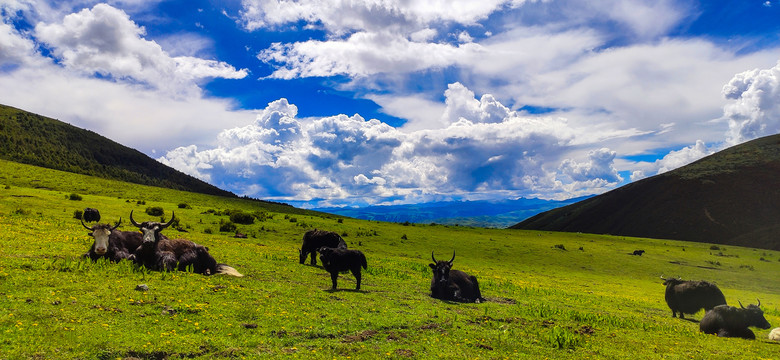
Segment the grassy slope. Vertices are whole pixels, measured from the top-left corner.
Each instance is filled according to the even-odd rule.
[[[776,281],[780,252],[731,247],[712,250],[708,244],[578,234],[421,225],[413,226],[344,219],[307,212],[288,214],[290,207],[259,208],[273,205],[121,183],[0,161],[0,302],[0,359],[41,358],[273,358],[277,357],[324,358],[433,358],[684,358],[756,359],[777,357],[779,346],[765,339],[768,331],[755,329],[759,340],[723,339],[698,333],[697,323],[672,318],[664,302],[660,275],[717,281],[730,303],[760,298],[769,322],[780,325],[780,283]],[[126,217],[133,208],[143,218],[145,205],[174,209],[189,233],[179,234],[209,247],[217,260],[237,267],[246,277],[204,276],[188,273],[149,273],[125,264],[91,263],[76,259],[91,243],[72,213],[87,206],[99,208],[105,220]],[[362,293],[346,290],[331,291],[329,277],[321,268],[297,264],[297,250],[303,233],[314,226],[344,233],[350,246],[364,251],[369,261]],[[444,258],[456,250],[455,267],[477,275],[488,304],[451,304],[428,297],[430,250]],[[274,218],[238,229],[251,237],[237,240],[216,231],[220,218],[203,212],[236,208],[271,211]],[[355,286],[351,275],[341,275],[339,285],[345,289]],[[72,191],[84,195],[81,202],[66,199]],[[626,255],[639,247],[647,251],[644,257]],[[148,293],[134,290],[142,282],[150,287]],[[193,209],[176,209],[179,202],[187,202]]]

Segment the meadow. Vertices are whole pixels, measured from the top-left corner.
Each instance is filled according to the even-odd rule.
[[[401,224],[359,220],[251,200],[210,196],[126,183],[0,161],[0,359],[224,359],[287,358],[324,359],[344,358],[565,359],[780,359],[780,344],[766,339],[769,330],[753,329],[758,340],[726,339],[700,333],[697,322],[673,318],[663,299],[662,276],[714,281],[732,305],[754,303],[759,298],[767,319],[775,327],[780,325],[780,252],[680,241],[579,234],[478,228],[432,224]],[[151,272],[128,263],[92,262],[81,258],[93,241],[73,214],[87,207],[99,208],[104,222],[122,221],[121,230],[134,230],[128,219],[131,209],[137,221],[160,219],[146,213],[146,208],[161,207],[168,219],[173,210],[184,233],[169,228],[164,233],[206,245],[217,260],[237,268],[245,277],[207,276],[185,272]],[[315,227],[340,232],[351,248],[362,250],[368,258],[361,291],[354,291],[354,277],[342,273],[337,291],[330,290],[330,276],[321,268],[297,263],[302,233]],[[454,268],[476,275],[487,303],[462,305],[429,297],[431,251],[440,259],[448,259],[455,250]],[[234,225],[248,238],[234,238],[229,214],[239,211],[256,215],[254,223]],[[628,255],[638,248],[646,251],[643,256]],[[700,320],[702,312],[689,317]],[[136,290],[143,283],[149,290]]]

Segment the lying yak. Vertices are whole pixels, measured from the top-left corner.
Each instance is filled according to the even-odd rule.
[[[678,278],[674,278],[666,279],[662,276],[663,283],[666,287],[665,296],[666,303],[672,311],[674,318],[679,312],[679,318],[684,319],[684,314],[694,314],[703,308],[706,312],[717,306],[726,304],[725,297],[719,288],[714,284],[704,281],[685,281]]]
[[[715,307],[704,315],[700,322],[700,330],[707,334],[716,334],[720,337],[737,337],[745,339],[755,339],[755,335],[748,327],[752,326],[768,330],[771,326],[764,316],[763,312],[760,308],[760,300],[757,305],[750,304],[745,308],[740,302],[740,308],[726,305],[720,305]]]
[[[432,257],[433,263],[429,264],[433,271],[433,275],[430,288],[432,298],[462,302],[484,302],[485,300],[480,293],[478,282],[475,276],[471,276],[462,271],[451,269],[455,256],[455,251],[451,260],[447,261],[437,261],[432,251]]]
[[[317,250],[320,254],[320,259],[323,265],[324,269],[330,273],[332,282],[332,289],[336,289],[339,272],[343,272],[350,271],[356,279],[356,290],[360,290],[361,282],[361,267],[367,270],[367,262],[366,258],[362,252],[358,250],[350,250],[343,248],[321,247]]]
[[[184,271],[191,267],[193,272],[207,275],[218,274],[226,274],[240,277],[244,276],[233,268],[224,264],[218,264],[214,258],[210,255],[207,248],[185,239],[169,239],[161,234],[162,230],[170,226],[175,218],[174,213],[167,223],[149,221],[138,224],[134,219],[131,210],[130,219],[132,224],[139,228],[143,236],[143,243],[135,250],[134,260],[137,264],[142,265],[152,270],[163,271],[170,271],[177,270]]]
[[[323,247],[347,249],[347,245],[341,236],[334,232],[315,229],[306,232],[303,237],[303,241],[301,249],[299,251],[299,263],[304,264],[307,256],[311,253],[311,265],[316,265],[316,255],[317,249]]]
[[[89,235],[93,237],[94,241],[88,252],[83,255],[95,261],[101,258],[106,258],[114,262],[118,262],[124,259],[132,259],[133,252],[142,244],[142,235],[136,231],[122,231],[116,230],[121,223],[121,218],[113,225],[99,223],[89,227],[81,220],[83,227],[90,231]]]

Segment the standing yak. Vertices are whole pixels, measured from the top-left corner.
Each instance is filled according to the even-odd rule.
[[[429,264],[433,271],[433,276],[430,288],[432,297],[444,300],[452,300],[462,302],[484,302],[485,300],[481,295],[476,277],[459,270],[451,270],[452,265],[455,257],[455,251],[451,260],[447,261],[437,261],[432,251],[432,257],[433,263]]]
[[[667,304],[672,311],[674,318],[678,312],[680,318],[684,320],[684,314],[694,314],[703,308],[706,312],[719,305],[725,305],[726,301],[724,296],[720,289],[714,284],[704,281],[685,281],[679,278],[674,278],[666,279],[662,277],[663,283],[666,287],[665,298]]]
[[[720,337],[737,337],[745,339],[755,339],[755,335],[748,327],[752,326],[767,329],[771,327],[770,323],[766,320],[760,307],[760,299],[757,305],[749,304],[747,308],[740,303],[740,308],[726,305],[720,305],[715,307],[704,315],[700,322],[700,330],[707,334],[716,334]]]
[[[340,272],[350,271],[356,277],[356,290],[360,290],[362,276],[361,275],[361,267],[367,270],[367,261],[365,256],[360,250],[350,250],[343,248],[322,247],[316,250],[320,253],[320,259],[326,271],[330,273],[332,281],[332,288],[334,291],[337,287],[337,279]]]
[[[311,253],[311,265],[317,265],[316,253],[319,248],[324,247],[332,248],[347,249],[347,245],[341,236],[334,232],[315,229],[306,232],[303,237],[303,241],[301,249],[299,251],[299,263],[304,264],[307,256]]]

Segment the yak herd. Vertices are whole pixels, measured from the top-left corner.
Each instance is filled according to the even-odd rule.
[[[116,263],[126,259],[154,271],[191,271],[205,275],[224,274],[240,277],[244,276],[232,267],[218,262],[209,254],[209,248],[184,239],[170,239],[161,232],[173,224],[175,216],[165,223],[150,221],[138,223],[130,211],[130,221],[140,231],[118,231],[121,218],[114,225],[99,223],[100,215],[96,209],[86,208],[81,223],[95,240],[85,256],[93,260],[105,258]],[[683,314],[694,314],[704,308],[705,313],[699,323],[700,331],[722,337],[736,337],[755,340],[755,335],[748,327],[767,329],[771,327],[760,308],[760,302],[745,307],[739,302],[740,308],[727,305],[725,296],[715,284],[705,281],[686,281],[679,278],[662,278],[666,303],[672,311],[672,317],[685,318]],[[359,250],[348,249],[348,245],[340,235],[334,232],[315,229],[305,232],[299,254],[299,263],[304,265],[306,258],[310,256],[312,266],[317,266],[317,252],[323,268],[330,274],[333,290],[337,289],[337,280],[340,272],[351,272],[356,280],[356,290],[361,290],[361,269],[368,269],[365,255]],[[437,260],[432,252],[429,266],[433,272],[430,288],[430,297],[447,301],[478,303],[484,302],[476,277],[452,268],[455,257],[454,251],[451,260]],[[780,340],[780,328],[776,328],[769,335],[769,339]],[[84,220],[97,223],[90,227],[85,224]]]

